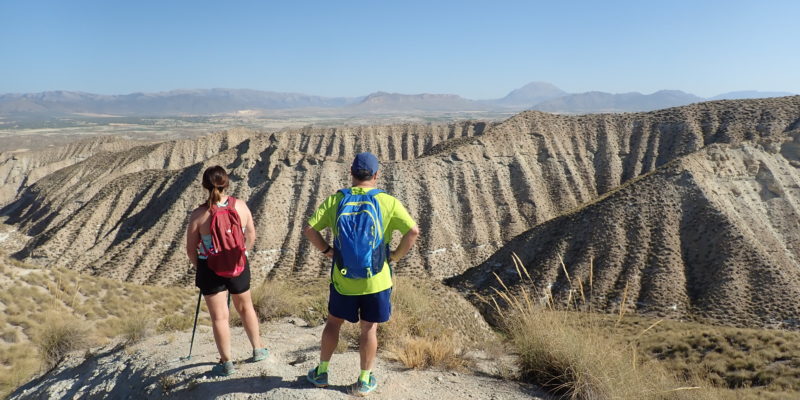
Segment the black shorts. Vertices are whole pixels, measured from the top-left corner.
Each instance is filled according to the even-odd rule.
[[[200,288],[202,295],[212,295],[227,290],[232,294],[240,294],[249,290],[251,277],[249,265],[249,262],[246,262],[244,270],[239,276],[231,278],[222,277],[216,274],[208,267],[208,263],[206,259],[198,259],[198,264],[195,282],[196,287]]]

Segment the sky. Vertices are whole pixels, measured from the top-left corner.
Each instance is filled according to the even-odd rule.
[[[382,1],[162,1],[0,0],[0,94],[62,90],[115,94],[195,88],[243,88],[333,96],[357,96],[379,91],[406,93],[455,93],[471,99],[499,98],[531,81],[547,81],[569,92],[600,91],[649,93],[662,89],[678,89],[706,97],[734,90],[788,91],[800,94],[800,34],[795,27],[800,1],[612,1]]]

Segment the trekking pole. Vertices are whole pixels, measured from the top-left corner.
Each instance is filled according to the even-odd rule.
[[[196,311],[193,330],[190,343],[190,347],[188,356],[184,359],[189,360],[190,360],[193,346],[193,343],[195,335],[198,319],[200,307],[200,305],[202,297],[202,291],[200,291],[197,302]]]

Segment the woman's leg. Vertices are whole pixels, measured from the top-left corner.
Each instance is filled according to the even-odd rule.
[[[242,320],[243,326],[254,350],[259,349],[263,347],[260,336],[258,318],[253,305],[250,291],[249,290],[239,294],[232,295],[234,305]]]
[[[222,292],[204,296],[212,321],[212,327],[216,345],[219,352],[221,361],[226,362],[231,360],[230,330],[229,327],[229,312],[227,304],[227,292]]]

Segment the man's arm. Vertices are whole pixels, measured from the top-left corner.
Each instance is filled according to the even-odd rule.
[[[326,257],[331,258],[333,257],[333,250],[330,246],[318,231],[308,224],[304,229],[303,234],[308,238],[312,245],[320,251],[325,251],[323,250],[329,249],[325,254]]]
[[[396,250],[392,251],[389,258],[391,262],[396,262],[407,254],[407,253],[415,243],[420,233],[420,231],[417,225],[415,225],[402,237],[401,241]]]

